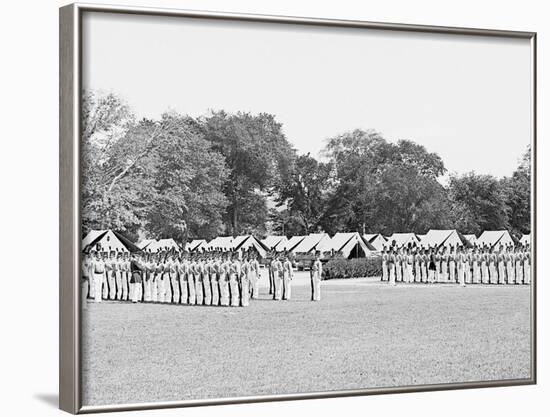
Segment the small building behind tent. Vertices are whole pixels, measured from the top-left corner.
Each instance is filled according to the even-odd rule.
[[[499,231],[485,231],[481,234],[477,240],[477,247],[488,247],[491,249],[498,249],[501,247],[515,246],[515,243],[509,232],[506,230]]]
[[[272,235],[267,237],[261,241],[270,251],[282,252],[286,249],[286,245],[288,241],[288,239],[284,236],[280,236]]]
[[[355,258],[363,258],[368,256],[377,250],[369,243],[357,232],[352,232],[350,233],[337,233],[330,239],[325,241],[316,249],[322,253],[322,254],[325,259],[336,257],[348,259]]]
[[[251,250],[255,250],[261,258],[265,258],[267,254],[267,247],[262,243],[253,235],[244,235],[242,236],[238,236],[233,239],[233,250],[243,252]]]
[[[444,247],[448,248],[452,247],[454,248],[466,246],[470,246],[469,242],[455,229],[447,230],[440,230],[430,229],[421,241],[421,246],[425,248],[437,248]]]
[[[208,243],[209,250],[214,251],[218,251],[227,252],[232,250],[233,248],[233,237],[231,236],[225,236],[221,237],[217,237],[212,240]]]
[[[190,242],[188,246],[188,250],[191,252],[203,252],[208,250],[208,244],[206,240],[202,239],[195,239]]]
[[[417,235],[413,233],[395,233],[389,237],[385,247],[390,247],[395,244],[398,248],[415,247],[419,247],[421,242]]]
[[[477,238],[475,234],[465,234],[467,235],[463,235],[466,240],[473,246],[477,246]]]
[[[120,233],[110,230],[91,230],[82,241],[82,251],[87,252],[94,250],[105,252],[112,252],[110,251],[128,253],[139,252],[141,249]]]
[[[531,245],[531,234],[523,234],[523,235],[520,240],[520,243],[525,246],[527,245]]]
[[[364,240],[368,243],[378,251],[380,251],[384,248],[387,243],[387,239],[381,234],[367,234],[363,235]]]

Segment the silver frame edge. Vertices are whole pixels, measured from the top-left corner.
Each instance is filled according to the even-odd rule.
[[[537,84],[537,57],[536,32],[497,30],[343,20],[201,11],[79,3],[75,3],[59,8],[59,54],[60,91],[59,96],[60,115],[59,160],[59,375],[59,408],[72,414],[216,405],[341,397],[494,387],[500,387],[536,384],[537,365],[536,332],[537,275],[536,260],[536,194]],[[81,333],[79,266],[80,262],[80,123],[81,51],[81,20],[83,12],[95,12],[150,15],[270,23],[297,24],[333,27],[361,28],[382,30],[529,39],[531,43],[532,81],[532,191],[532,262],[535,266],[532,270],[531,309],[531,378],[524,379],[452,383],[306,393],[195,400],[90,406],[82,406],[81,355],[80,337]]]

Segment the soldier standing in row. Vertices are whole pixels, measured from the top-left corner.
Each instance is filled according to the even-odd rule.
[[[256,255],[252,255],[252,259],[250,262],[250,268],[251,296],[254,300],[259,298],[259,284],[260,270],[260,266]]]
[[[273,300],[281,300],[282,296],[283,274],[283,267],[282,263],[279,258],[276,258],[273,264],[274,291]]]
[[[390,250],[389,257],[388,255],[389,280],[389,284],[393,286],[397,285],[396,284],[396,272],[397,256],[395,252],[396,251]]]
[[[321,301],[321,291],[322,269],[322,263],[320,259],[320,253],[316,252],[314,261],[312,265],[310,273],[311,277],[312,301]]]
[[[240,296],[241,306],[245,307],[249,305],[250,287],[249,276],[249,269],[250,267],[247,256],[245,255],[242,260],[240,268],[239,280],[240,286]]]
[[[233,307],[238,307],[240,302],[239,297],[239,279],[241,272],[240,268],[240,264],[237,253],[235,253],[231,262],[229,270],[229,278],[230,300],[230,305]]]
[[[382,253],[382,281],[388,281],[389,279],[388,266],[388,254],[386,248],[383,248]]]
[[[223,254],[220,266],[220,274],[219,278],[220,294],[220,305],[225,306],[229,306],[230,299],[229,296],[229,282],[230,268],[231,264],[229,260],[229,255]]]
[[[283,266],[283,300],[291,300],[291,285],[293,277],[293,269],[292,264],[287,254],[285,256]]]

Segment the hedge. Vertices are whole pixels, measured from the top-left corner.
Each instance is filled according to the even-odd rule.
[[[382,272],[382,266],[381,255],[364,258],[350,259],[334,259],[329,261],[323,265],[323,279],[349,278],[372,277],[381,276]]]

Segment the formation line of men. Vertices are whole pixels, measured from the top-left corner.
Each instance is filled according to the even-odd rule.
[[[104,252],[99,249],[84,254],[82,265],[83,289],[84,297],[99,302],[103,300],[181,304],[196,305],[246,307],[250,305],[250,300],[259,298],[260,264],[256,252],[248,252],[242,255],[237,252],[212,252],[201,254],[176,253],[167,251],[152,253]],[[274,256],[269,266],[269,294],[273,295],[273,300],[291,300],[291,285],[294,274],[293,265],[287,253],[278,256]],[[320,285],[322,274],[322,264],[318,253],[311,267],[311,300],[320,301]]]
[[[425,249],[413,247],[384,249],[382,255],[382,281],[386,281],[395,286],[397,282],[413,283],[411,282],[432,283],[447,282],[458,283],[462,286],[469,284],[530,284],[531,278],[531,265],[529,245],[522,247],[502,246],[494,251],[487,247],[479,248],[433,248]]]

